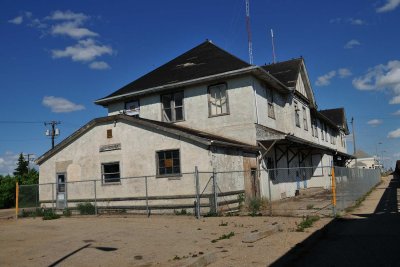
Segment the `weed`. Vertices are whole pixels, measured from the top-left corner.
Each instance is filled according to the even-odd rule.
[[[252,216],[256,216],[260,214],[260,210],[262,205],[262,202],[260,198],[251,198],[249,204],[250,215]]]
[[[172,259],[175,260],[180,260],[181,259],[178,255],[174,255],[176,256]]]
[[[69,208],[65,208],[63,211],[63,215],[66,217],[70,217],[72,214],[71,210]]]
[[[312,204],[308,204],[306,207],[307,210],[313,209],[314,207],[314,205]]]
[[[220,221],[222,222],[218,225],[221,226],[227,226],[228,224],[228,222]]]
[[[189,211],[188,213],[186,209],[181,209],[180,211],[174,210],[174,214],[179,216],[180,215],[190,215]]]
[[[83,215],[91,215],[95,214],[95,207],[92,203],[88,202],[83,202],[85,203],[79,203],[77,206],[77,208],[80,214]]]
[[[218,238],[216,239],[214,239],[210,242],[215,243],[219,241],[219,240],[228,239],[229,239],[235,235],[235,233],[233,232],[231,232],[227,234],[224,234]]]
[[[21,216],[22,217],[42,217],[44,212],[44,209],[42,208],[37,208],[34,210],[28,210],[22,209]]]
[[[310,228],[314,223],[315,222],[317,221],[321,218],[318,216],[307,216],[304,218],[303,216],[303,220],[297,225],[297,227],[296,231],[298,232],[302,232],[305,230],[303,229]]]
[[[241,194],[238,194],[237,198],[239,207],[238,206],[239,210],[243,207],[243,204],[245,200],[245,194],[243,193],[239,193]]]

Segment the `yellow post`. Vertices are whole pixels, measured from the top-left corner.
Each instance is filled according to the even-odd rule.
[[[336,183],[334,167],[332,167],[332,176],[331,174],[332,178],[330,179],[332,179],[331,184],[332,182],[332,198],[333,212],[335,217],[336,215]]]
[[[15,199],[16,203],[15,208],[15,214],[17,220],[18,218],[18,209],[19,193],[19,185],[17,181],[16,183],[16,201]]]

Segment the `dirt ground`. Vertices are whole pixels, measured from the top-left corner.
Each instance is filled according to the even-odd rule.
[[[135,215],[119,216],[104,216],[72,217],[48,221],[44,221],[40,218],[8,219],[0,219],[0,266],[48,266],[58,262],[58,266],[183,266],[195,258],[208,253],[215,252],[217,261],[209,266],[265,266],[273,262],[318,229],[322,228],[330,219],[324,218],[316,222],[314,226],[302,232],[295,232],[296,224],[300,222],[301,218],[279,217],[223,217],[203,218],[198,220],[191,216],[183,216],[161,215],[148,217]],[[253,243],[243,243],[242,239],[248,233],[265,230],[272,225],[279,225],[280,230],[270,236]],[[229,239],[224,239],[213,243],[212,241],[231,232],[235,234]]]

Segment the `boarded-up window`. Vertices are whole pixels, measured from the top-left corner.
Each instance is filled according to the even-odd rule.
[[[295,100],[294,104],[295,114],[295,123],[297,127],[300,127],[300,117],[299,110],[300,110],[297,102]]]
[[[158,151],[157,154],[157,160],[158,166],[157,171],[157,175],[162,176],[174,175],[179,174],[181,173],[180,162],[180,155],[179,150],[168,150],[164,151]]]
[[[268,117],[275,119],[274,105],[273,102],[274,101],[273,92],[271,89],[267,88],[266,90],[268,106]]]
[[[228,114],[229,112],[227,90],[226,84],[217,84],[219,85],[214,85],[209,87],[208,89],[209,97],[209,116],[215,116],[219,115]]]
[[[112,138],[113,137],[112,133],[112,129],[107,129],[107,138]]]

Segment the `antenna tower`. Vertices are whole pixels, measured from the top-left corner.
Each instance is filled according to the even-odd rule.
[[[276,58],[275,49],[274,40],[274,36],[273,29],[271,29],[271,37],[272,45],[272,49],[273,63],[276,63]]]
[[[245,0],[246,8],[246,26],[248,38],[248,44],[249,62],[252,66],[253,65],[253,61],[252,46],[252,39],[250,23],[249,5],[249,0]]]

